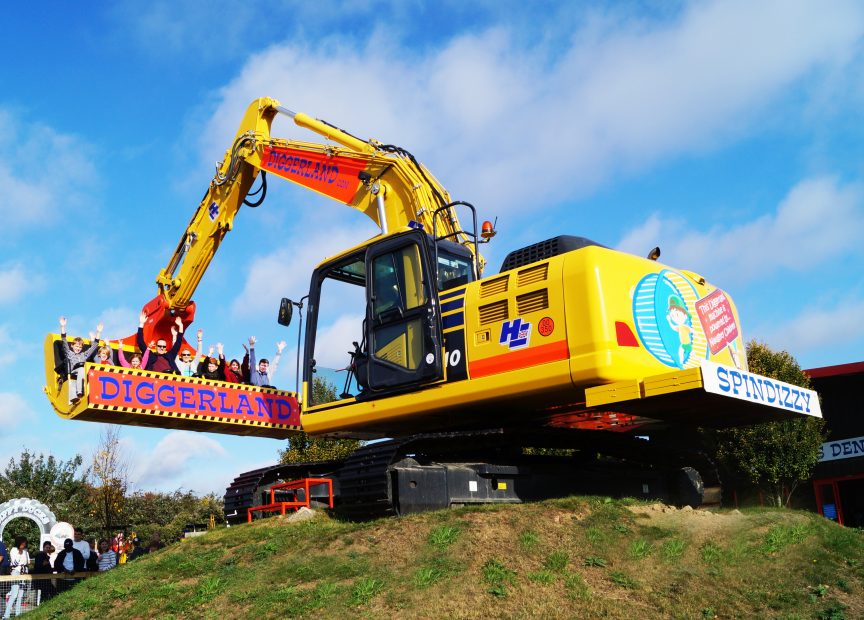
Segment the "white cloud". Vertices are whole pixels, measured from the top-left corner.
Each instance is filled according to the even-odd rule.
[[[742,1],[689,4],[672,21],[645,22],[607,16],[583,21],[564,50],[542,41],[528,53],[516,45],[519,29],[494,28],[479,34],[461,36],[430,52],[408,53],[392,39],[372,35],[365,46],[330,44],[309,48],[292,43],[272,47],[251,58],[238,76],[218,93],[220,101],[205,128],[202,146],[207,164],[222,156],[249,101],[266,94],[280,98],[285,106],[319,116],[360,136],[371,135],[406,147],[428,164],[456,196],[502,213],[540,201],[559,201],[584,193],[618,172],[644,167],[680,154],[715,148],[761,127],[759,123],[782,116],[783,98],[793,86],[819,70],[842,67],[857,53],[864,22],[860,3],[832,3],[829,8],[806,2],[766,2],[756,5]],[[373,75],[399,87],[377,96]],[[278,135],[297,135],[284,119],[273,129]]]
[[[19,301],[28,293],[41,289],[43,284],[43,279],[41,275],[25,268],[22,264],[12,264],[4,267],[0,267],[0,305],[9,304]],[[2,179],[0,179],[0,187],[2,187]]]
[[[790,351],[796,355],[814,351],[828,351],[864,339],[864,300],[851,301],[845,300],[832,307],[811,307],[787,322],[773,325],[764,335],[764,340],[774,348]],[[855,354],[860,355],[860,349]]]
[[[323,11],[320,5],[291,2],[271,2],[262,7],[255,3],[240,3],[223,0],[153,0],[144,4],[131,0],[113,3],[113,17],[119,24],[116,31],[124,37],[133,40],[150,55],[172,57],[193,57],[200,62],[222,61],[250,48],[250,40],[262,41],[276,33],[304,31],[312,25],[324,26],[331,31],[335,30],[334,21],[348,21],[360,14],[372,14],[373,7],[391,4],[397,7],[402,3],[392,0],[385,1],[347,0],[328,2]],[[392,15],[391,7],[385,7],[388,16]]]
[[[32,353],[33,349],[32,344],[12,337],[9,328],[5,325],[0,325],[0,370],[11,364],[21,362],[21,356],[29,352]]]
[[[0,392],[0,434],[4,434],[5,432],[34,417],[34,413],[23,397],[16,393],[12,392]]]
[[[93,200],[86,197],[96,180],[96,172],[90,155],[91,147],[78,137],[60,133],[50,127],[37,123],[29,123],[16,118],[9,112],[0,109],[0,187],[4,188],[0,196],[0,218],[7,230],[46,224],[66,219],[70,207],[82,208]],[[82,217],[79,211],[75,216]]]
[[[710,275],[712,281],[727,286],[733,283],[747,282],[783,269],[799,272],[810,271],[831,260],[850,254],[861,256],[863,248],[861,241],[864,236],[864,187],[860,183],[844,184],[831,176],[803,180],[790,190],[773,212],[750,220],[735,217],[732,225],[705,231],[688,230],[681,220],[665,221],[656,214],[651,215],[643,224],[626,234],[619,244],[619,248],[641,255],[655,245],[661,245],[662,261]]]
[[[140,310],[136,311],[128,307],[114,307],[104,310],[97,318],[97,323],[103,323],[103,339],[116,340],[135,334],[138,326]]]
[[[226,452],[219,442],[203,434],[187,431],[172,431],[159,441],[151,453],[144,457],[140,457],[135,464],[135,470],[137,474],[136,487],[141,488],[147,488],[158,485],[163,482],[182,479],[189,474],[187,469],[192,459],[207,458],[216,458],[225,456]]]
[[[308,291],[309,281],[314,266],[324,259],[358,243],[368,237],[368,230],[346,229],[326,230],[327,226],[319,226],[317,231],[307,234],[300,233],[296,238],[287,242],[285,246],[269,254],[257,257],[251,261],[243,290],[232,304],[232,311],[235,316],[241,317],[260,316],[275,316],[280,300],[283,296],[293,296],[300,297]]]
[[[353,349],[352,341],[362,341],[362,334],[363,314],[339,316],[334,322],[319,329],[316,334],[315,353],[314,357],[319,368],[341,369],[346,367],[350,361],[349,351]]]

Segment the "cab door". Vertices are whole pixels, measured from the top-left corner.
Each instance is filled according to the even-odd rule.
[[[367,298],[366,334],[368,357],[368,386],[373,391],[403,388],[442,379],[443,371],[441,356],[441,332],[440,317],[432,284],[436,281],[430,265],[423,232],[411,232],[394,238],[390,238],[370,247],[366,258]]]

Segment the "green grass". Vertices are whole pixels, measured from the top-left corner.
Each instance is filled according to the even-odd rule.
[[[324,517],[295,525],[276,518],[211,532],[89,579],[27,615],[32,620],[109,618],[220,618],[224,617],[289,618],[543,617],[798,618],[864,618],[864,533],[842,528],[815,515],[779,509],[710,514],[670,510],[652,511],[639,502],[604,498],[567,498],[537,504],[474,507],[357,524]]]
[[[446,547],[454,543],[458,538],[460,533],[457,527],[450,525],[443,525],[432,530],[429,535],[428,540],[429,544],[435,547]]]
[[[352,590],[351,599],[352,605],[362,605],[367,603],[382,590],[384,586],[384,582],[370,577],[361,577],[355,584]]]
[[[587,567],[606,567],[608,563],[605,559],[597,556],[586,556],[583,561],[583,565]]]
[[[519,537],[519,542],[522,548],[526,551],[532,551],[537,547],[540,541],[538,534],[532,530],[524,530]]]
[[[585,600],[590,598],[590,590],[581,574],[573,572],[575,573],[569,573],[565,578],[565,589],[567,598],[573,600]]]
[[[712,541],[708,541],[700,547],[700,556],[703,562],[708,565],[715,566],[722,560],[723,554],[722,548],[716,543]]]
[[[483,577],[488,586],[487,592],[496,596],[501,597],[507,596],[507,586],[516,582],[516,573],[507,567],[503,562],[496,559],[490,559],[483,565]]]
[[[527,574],[528,579],[533,582],[547,585],[552,583],[555,581],[556,577],[555,573],[546,569],[541,570],[533,572]]]
[[[809,534],[810,529],[807,524],[801,523],[792,525],[777,525],[771,528],[765,536],[762,547],[762,551],[769,554],[776,553],[785,547],[801,543]]]
[[[563,551],[556,551],[549,555],[544,563],[545,569],[555,573],[560,573],[564,571],[569,562],[569,555]]]
[[[682,539],[674,538],[664,542],[661,548],[661,556],[668,562],[674,561],[680,558],[683,554],[686,547],[686,542]]]
[[[630,553],[633,558],[639,560],[647,557],[653,552],[653,544],[644,539],[634,540],[630,547]]]
[[[609,574],[609,579],[616,585],[623,588],[634,589],[638,587],[638,582],[633,577],[622,571],[614,571]]]

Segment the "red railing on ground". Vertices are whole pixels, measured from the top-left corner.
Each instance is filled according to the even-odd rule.
[[[247,508],[247,522],[252,523],[254,512],[280,512],[283,516],[288,508],[298,510],[302,507],[310,508],[311,496],[310,491],[313,486],[327,485],[329,506],[332,510],[334,505],[333,500],[332,479],[326,478],[304,478],[296,480],[274,484],[270,490],[270,503],[263,505]],[[277,491],[292,491],[293,500],[277,502],[275,496]],[[302,490],[302,498],[297,498]]]

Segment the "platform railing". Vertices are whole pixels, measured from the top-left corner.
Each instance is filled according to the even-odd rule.
[[[247,522],[252,523],[254,512],[266,513],[271,512],[279,512],[284,516],[288,508],[298,510],[302,507],[309,508],[311,503],[311,488],[326,485],[327,489],[329,509],[334,507],[333,499],[332,478],[305,478],[296,480],[274,484],[270,489],[270,503],[251,507],[247,509]],[[289,501],[276,501],[276,495],[278,491],[290,492],[294,499]]]

